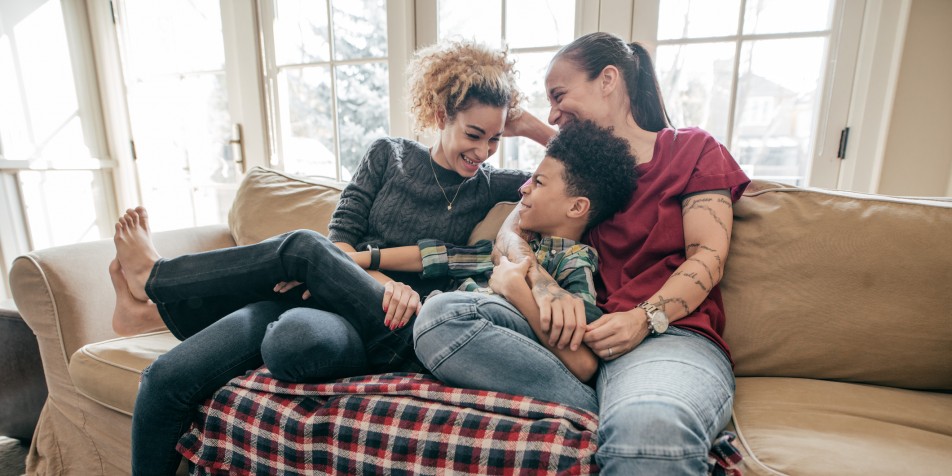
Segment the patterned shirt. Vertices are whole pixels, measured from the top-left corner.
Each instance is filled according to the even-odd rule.
[[[595,303],[594,275],[597,270],[598,257],[594,248],[568,239],[557,237],[534,239],[529,243],[539,264],[554,278],[563,289],[574,294],[584,301],[587,321],[590,323],[602,315]],[[418,243],[422,257],[424,278],[448,277],[462,281],[457,290],[494,294],[488,286],[488,281],[493,269],[491,255],[493,248],[492,241],[482,240],[471,246],[456,246],[436,240],[426,239]]]

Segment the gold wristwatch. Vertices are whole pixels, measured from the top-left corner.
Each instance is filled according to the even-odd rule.
[[[645,301],[637,306],[647,313],[647,324],[649,332],[649,335],[663,334],[667,329],[669,325],[669,321],[667,315],[659,308],[649,302]]]

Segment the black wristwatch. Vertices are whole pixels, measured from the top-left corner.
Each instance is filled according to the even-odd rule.
[[[370,263],[367,270],[378,270],[380,262],[380,250],[378,247],[374,247],[372,244],[368,244],[367,247],[368,251],[370,251]]]

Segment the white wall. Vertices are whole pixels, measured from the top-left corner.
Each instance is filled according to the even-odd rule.
[[[952,79],[952,3],[948,0],[913,0],[911,7],[885,151],[878,193],[894,195],[934,196],[952,196]]]

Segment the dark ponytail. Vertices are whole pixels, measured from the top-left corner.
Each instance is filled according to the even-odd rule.
[[[670,126],[670,120],[665,108],[659,84],[648,52],[638,43],[626,44],[621,38],[609,33],[597,32],[582,36],[565,46],[556,54],[554,58],[565,57],[580,67],[586,73],[589,80],[595,79],[607,66],[612,65],[619,69],[625,82],[630,101],[631,113],[638,126],[647,131],[656,132]]]

